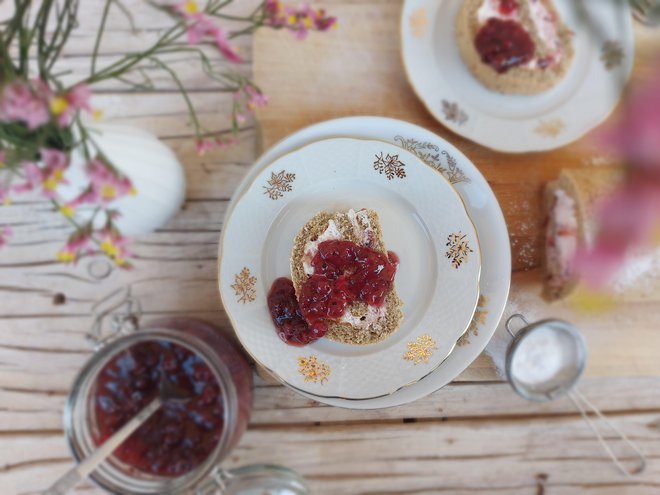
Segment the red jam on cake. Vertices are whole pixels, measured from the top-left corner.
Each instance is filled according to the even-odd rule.
[[[535,94],[554,86],[565,74],[574,55],[571,41],[572,33],[563,23],[551,0],[464,0],[456,20],[456,36],[460,52],[468,68],[485,86],[500,92],[518,94]]]
[[[384,305],[386,296],[391,292],[399,260],[395,254],[390,252],[386,255],[378,251],[343,240],[328,240],[320,243],[317,251],[311,261],[312,273],[308,280],[302,285],[299,298],[297,298],[291,281],[281,278],[275,281],[268,296],[269,309],[281,339],[292,345],[303,345],[312,342],[325,335],[327,328],[326,320],[339,320],[345,315],[347,307],[356,302],[364,302],[370,307],[380,308]]]

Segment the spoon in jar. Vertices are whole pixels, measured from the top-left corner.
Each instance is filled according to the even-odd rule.
[[[86,478],[122,444],[128,437],[151,417],[164,403],[173,401],[182,402],[189,400],[192,396],[190,392],[183,390],[169,380],[162,374],[159,383],[158,395],[131,419],[118,431],[108,439],[95,451],[87,458],[71,469],[48,489],[42,493],[46,495],[64,495],[82,480]]]

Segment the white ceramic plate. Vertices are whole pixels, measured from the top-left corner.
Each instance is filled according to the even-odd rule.
[[[255,360],[294,387],[319,396],[349,399],[365,399],[387,395],[427,375],[441,363],[470,324],[477,304],[481,258],[477,233],[460,196],[444,176],[421,161],[415,154],[383,141],[338,138],[318,141],[279,158],[261,170],[238,200],[224,228],[220,269],[220,285],[223,301],[241,342]],[[294,237],[303,225],[318,211],[358,210],[364,206],[378,212],[386,246],[400,257],[400,262],[395,281],[403,305],[404,319],[398,331],[378,344],[354,346],[321,339],[303,348],[287,345],[279,339],[267,308],[267,293],[274,279],[290,275],[289,263]]]
[[[413,151],[428,165],[438,169],[443,169],[466,204],[466,208],[477,228],[482,250],[482,271],[480,281],[480,299],[472,326],[444,362],[425,378],[388,396],[369,400],[351,400],[331,398],[320,398],[301,392],[308,397],[334,406],[358,409],[373,409],[401,405],[421,398],[441,388],[459,375],[483,350],[495,331],[502,315],[508,295],[510,285],[511,259],[507,228],[499,205],[487,182],[472,162],[455,147],[440,137],[418,126],[399,120],[380,117],[350,117],[326,121],[303,129],[292,134],[272,147],[260,157],[239,186],[227,209],[225,223],[230,219],[237,200],[260,171],[276,158],[312,142],[333,137],[350,137],[384,140]],[[218,259],[222,260],[221,250]]]
[[[632,68],[634,49],[632,22],[628,2],[619,0],[592,0],[588,1],[558,0],[553,1],[565,23],[574,33],[575,55],[568,73],[555,87],[539,95],[528,96],[506,95],[489,90],[474,78],[462,60],[454,36],[454,21],[462,0],[405,0],[401,20],[402,55],[409,79],[418,96],[437,120],[458,134],[496,150],[511,152],[540,151],[559,147],[576,140],[604,120],[615,107]]]

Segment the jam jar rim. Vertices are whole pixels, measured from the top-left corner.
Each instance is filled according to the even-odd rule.
[[[88,422],[89,408],[85,405],[90,391],[103,367],[117,354],[140,342],[159,340],[168,340],[189,350],[202,357],[211,370],[221,390],[224,423],[221,436],[216,446],[200,466],[181,476],[169,478],[165,477],[157,481],[161,486],[156,486],[156,480],[152,491],[144,491],[147,487],[141,486],[142,491],[116,491],[117,489],[126,490],[121,484],[128,484],[108,471],[107,462],[100,465],[88,478],[107,492],[119,494],[160,495],[188,493],[203,484],[215,471],[225,455],[230,438],[230,430],[227,426],[235,423],[237,415],[237,392],[227,367],[220,359],[214,358],[215,350],[201,338],[179,330],[157,326],[151,327],[147,326],[138,329],[133,333],[120,336],[99,348],[84,364],[75,377],[64,407],[64,431],[69,449],[76,463],[80,462],[83,456],[91,453],[88,443],[77,432],[76,421]],[[76,418],[76,407],[83,401],[82,406],[87,414],[81,418]],[[143,482],[124,474],[123,476],[136,484]]]

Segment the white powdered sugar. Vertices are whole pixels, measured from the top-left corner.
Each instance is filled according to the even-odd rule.
[[[634,287],[643,290],[652,290],[660,286],[660,247],[641,253],[636,253],[627,257],[621,269],[617,274],[612,284],[612,291],[620,293]]]
[[[578,359],[574,338],[562,330],[548,326],[534,330],[521,341],[516,350],[511,363],[511,374],[513,379],[531,388],[542,389],[561,383],[575,375],[576,364]]]

